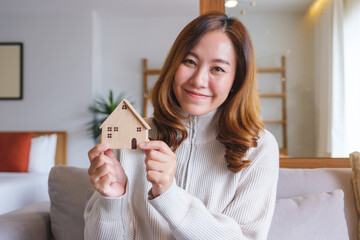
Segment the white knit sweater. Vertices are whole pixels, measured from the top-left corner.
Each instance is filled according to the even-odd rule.
[[[197,239],[266,239],[274,210],[279,166],[278,145],[272,134],[265,130],[260,135],[257,147],[248,150],[248,159],[252,160],[251,165],[235,174],[228,170],[226,162],[224,158],[225,150],[224,146],[216,140],[216,111],[201,116],[191,117],[193,121],[189,122],[188,137],[181,145],[176,152],[177,160],[177,168],[173,184],[166,192],[156,198],[149,200],[148,193],[152,186],[146,179],[145,166],[144,162],[145,156],[142,150],[121,150],[120,155],[120,161],[128,177],[125,196],[117,198],[104,197],[96,191],[89,200],[84,213],[85,221],[85,239]]]

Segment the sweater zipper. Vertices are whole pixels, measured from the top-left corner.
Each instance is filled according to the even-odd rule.
[[[188,177],[189,165],[192,155],[193,148],[194,142],[195,128],[196,124],[196,120],[195,116],[191,115],[190,116],[190,148],[188,158],[188,160],[186,164],[184,180],[184,185],[183,185],[185,190],[186,190]]]

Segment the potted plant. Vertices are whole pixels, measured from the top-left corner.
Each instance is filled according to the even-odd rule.
[[[93,138],[95,142],[95,144],[99,144],[100,140],[101,129],[99,128],[102,124],[121,102],[121,100],[125,98],[125,94],[121,93],[114,99],[112,90],[110,90],[107,98],[102,97],[104,96],[99,96],[95,99],[93,105],[89,106],[88,110],[93,113],[93,120],[89,123],[90,127],[89,126],[88,130],[92,135]],[[132,101],[128,100],[132,103],[133,105]]]

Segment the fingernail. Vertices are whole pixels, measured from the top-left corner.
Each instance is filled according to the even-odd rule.
[[[139,147],[143,148],[144,146],[145,148],[146,144],[147,143],[143,142],[139,144]]]
[[[109,144],[103,144],[101,145],[105,148],[109,148]]]

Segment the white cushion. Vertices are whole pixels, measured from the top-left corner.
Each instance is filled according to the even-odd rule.
[[[309,240],[313,239],[324,240],[344,240],[349,239],[347,227],[344,212],[344,192],[341,190],[336,190],[332,192],[312,194],[286,199],[278,199],[276,203],[274,215],[268,238],[268,240],[302,240],[306,239]]]
[[[57,141],[57,134],[50,134],[52,135],[47,135],[36,137],[31,140],[31,143],[29,159],[28,172],[43,173],[49,173],[51,169],[55,164],[56,145]]]
[[[357,240],[358,238],[357,229],[358,217],[353,188],[352,183],[352,172],[351,168],[329,168],[307,169],[287,169],[281,168],[279,174],[279,178],[277,194],[277,199],[284,199],[311,194],[326,192],[331,192],[337,189],[342,189],[344,192],[345,209],[344,210],[348,228],[349,236],[350,240]]]

